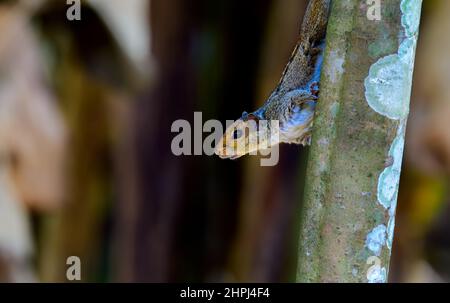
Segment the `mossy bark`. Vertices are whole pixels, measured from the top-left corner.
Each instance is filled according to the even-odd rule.
[[[380,175],[396,161],[396,166],[400,163],[407,114],[399,119],[394,119],[380,113],[368,102],[365,81],[373,65],[386,56],[400,56],[400,45],[407,39],[409,34],[402,19],[407,14],[411,19],[420,18],[407,11],[412,2],[420,13],[420,1],[382,1],[381,6],[381,20],[369,20],[368,15],[369,5],[359,0],[333,1],[327,34],[327,44],[321,82],[321,94],[314,124],[313,140],[310,152],[305,190],[305,199],[301,217],[297,278],[297,282],[385,282],[389,266],[392,233],[395,216],[395,202],[390,208],[380,203]],[[411,80],[407,74],[404,80],[394,84],[397,89],[410,92]],[[392,152],[393,143],[401,140],[400,156],[393,160]],[[395,201],[398,188],[398,176],[394,175],[392,184],[385,185],[394,191]],[[409,96],[397,102],[409,105]],[[414,55],[416,36],[410,49]],[[405,65],[412,70],[413,59]]]

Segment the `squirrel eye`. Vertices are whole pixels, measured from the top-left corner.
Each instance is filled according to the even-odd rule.
[[[234,138],[232,139],[236,139],[235,140],[240,138],[242,135],[242,130],[235,130],[233,133],[232,137]]]

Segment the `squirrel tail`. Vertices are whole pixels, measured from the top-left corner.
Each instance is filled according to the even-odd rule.
[[[331,0],[310,0],[303,20],[301,31],[303,35],[303,40],[310,42],[316,41],[320,41],[324,39],[326,34],[326,27],[331,4]]]

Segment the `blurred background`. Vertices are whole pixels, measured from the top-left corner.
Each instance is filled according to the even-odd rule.
[[[258,157],[245,157],[233,162],[206,156],[175,157],[171,151],[171,123],[179,118],[193,122],[194,111],[201,111],[204,119],[234,120],[245,110],[252,111],[262,104],[276,84],[296,42],[306,0],[192,0],[82,0],[81,21],[68,21],[65,15],[69,5],[60,0],[0,0],[0,281],[19,282],[65,282],[68,256],[81,257],[83,282],[249,282],[286,282],[295,280],[297,233],[307,149],[295,146],[281,145],[279,165],[272,167],[260,167]],[[450,84],[450,18],[450,0],[426,0],[424,4],[423,19],[416,62],[413,98],[406,145],[406,154],[401,183],[390,282],[450,282]]]

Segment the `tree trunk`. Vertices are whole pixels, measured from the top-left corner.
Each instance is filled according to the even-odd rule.
[[[298,282],[386,282],[389,266],[395,220],[395,214],[407,118],[408,114],[415,52],[422,0],[381,1],[380,12],[377,16],[377,0],[366,6],[366,1],[352,0],[333,1],[327,36],[327,46],[321,84],[321,95],[316,114],[312,145],[309,156],[304,205],[301,214],[301,220],[297,278]]]

